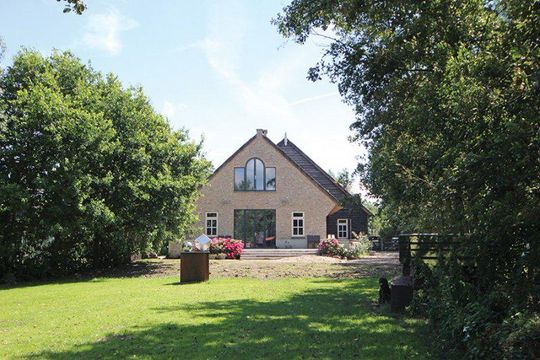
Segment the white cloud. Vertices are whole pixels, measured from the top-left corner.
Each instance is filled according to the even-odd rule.
[[[323,94],[321,95],[303,98],[290,103],[291,106],[294,106],[303,104],[323,99],[330,97],[338,96],[340,94],[337,92],[331,92],[329,93]]]
[[[164,101],[160,111],[163,115],[170,119],[175,117],[178,113],[186,109],[187,105],[183,103],[176,103],[169,101]]]
[[[243,112],[242,117],[249,119],[257,119],[261,124],[279,121],[292,122],[296,119],[288,102],[284,96],[283,91],[291,73],[298,69],[295,67],[301,64],[301,60],[288,58],[278,64],[260,71],[255,81],[246,81],[241,77],[242,55],[246,50],[243,45],[247,26],[242,7],[233,2],[226,5],[215,4],[209,20],[209,33],[203,41],[199,42],[198,46],[204,53],[211,69],[227,83],[228,92],[233,98]]]
[[[257,57],[248,53],[255,48],[249,42],[249,19],[245,16],[243,7],[234,2],[218,3],[213,5],[208,21],[208,32],[203,40],[175,48],[179,52],[194,49],[201,51],[216,79],[224,85],[223,96],[227,102],[216,102],[220,107],[213,108],[211,99],[203,117],[199,117],[199,125],[190,127],[192,134],[204,133],[206,138],[205,145],[208,157],[217,167],[254,133],[255,128],[268,128],[270,138],[276,142],[280,140],[284,132],[322,167],[336,171],[345,168],[352,171],[358,163],[355,156],[364,152],[358,145],[347,142],[348,126],[354,119],[354,111],[342,103],[337,90],[320,83],[305,87],[307,69],[320,58],[321,50],[329,41],[324,37],[319,37],[302,47],[280,48],[274,58],[253,65],[250,60]],[[327,29],[322,35],[331,37],[333,29]],[[355,183],[354,191],[359,191]]]
[[[106,13],[102,14],[94,14],[90,15],[86,28],[86,32],[83,36],[83,42],[86,46],[108,52],[111,55],[115,55],[119,54],[122,48],[122,45],[119,34],[122,32],[130,30],[139,26],[137,22],[120,14],[115,10],[110,10]]]

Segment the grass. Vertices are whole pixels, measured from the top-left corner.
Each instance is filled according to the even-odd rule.
[[[302,279],[292,278],[273,280],[243,279],[214,279],[207,283],[178,285],[175,278],[105,278],[88,281],[29,285],[12,288],[0,288],[0,358],[88,359],[103,358],[165,358],[206,359],[229,358],[242,359],[265,358],[309,358],[418,359],[430,357],[425,341],[425,324],[423,320],[391,316],[387,311],[374,309],[372,303],[377,293],[377,279],[369,278],[352,280]]]

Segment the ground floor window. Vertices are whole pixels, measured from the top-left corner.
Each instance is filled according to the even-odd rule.
[[[338,219],[337,222],[337,235],[338,239],[348,239],[348,233],[349,235],[348,226],[348,219]]]
[[[268,209],[234,209],[234,238],[243,240],[246,248],[258,248],[275,247],[276,243],[276,211]]]
[[[216,212],[207,212],[206,215],[206,222],[205,220],[206,226],[206,235],[209,236],[217,236],[218,232],[218,213]]]
[[[292,236],[295,237],[303,237],[304,235],[304,213],[302,212],[293,212],[292,215]]]

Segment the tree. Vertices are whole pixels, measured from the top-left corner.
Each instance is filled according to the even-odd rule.
[[[1,61],[6,50],[6,46],[4,41],[2,37],[0,35],[0,61]]]
[[[9,272],[22,276],[38,276],[70,273],[81,269],[113,265],[129,261],[131,255],[149,247],[158,248],[166,241],[180,236],[194,221],[194,201],[209,172],[209,163],[200,155],[201,145],[190,141],[187,131],[173,131],[165,119],[154,111],[140,88],[124,89],[118,79],[112,75],[104,76],[69,53],[54,52],[48,59],[33,51],[24,50],[15,57],[13,63],[0,75],[0,275]]]
[[[365,142],[370,157],[358,167],[366,185],[391,213],[398,229],[408,231],[433,231],[468,235],[463,244],[464,254],[474,259],[475,289],[457,290],[464,281],[456,267],[439,282],[453,291],[440,293],[437,324],[452,324],[454,332],[440,335],[454,349],[463,345],[462,330],[470,318],[477,322],[474,335],[467,334],[467,347],[486,352],[489,337],[500,332],[489,332],[521,310],[538,312],[539,297],[540,175],[540,1],[503,0],[371,1],[344,0],[331,2],[322,0],[294,0],[274,21],[283,35],[302,43],[310,36],[324,30],[331,41],[322,60],[308,72],[308,79],[317,80],[325,75],[336,83],[345,101],[355,108],[357,117],[351,127],[354,131],[354,140]],[[498,313],[485,310],[498,308]],[[491,356],[504,356],[494,351]],[[478,315],[479,308],[486,311]]]
[[[352,175],[348,170],[344,168],[335,174],[332,170],[328,170],[328,174],[339,184],[344,188],[350,191],[354,179]]]

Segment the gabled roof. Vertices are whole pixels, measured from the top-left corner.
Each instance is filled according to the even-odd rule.
[[[214,171],[210,176],[209,178],[211,178],[236,156],[239,153],[248,145],[253,141],[256,139],[256,135],[255,135],[252,137],[245,143],[239,148],[228,158],[217,168]],[[270,141],[270,143],[272,143],[273,144],[274,143]]]
[[[343,197],[350,196],[349,192],[339,184],[325,171],[316,164],[313,160],[297,147],[294,143],[289,140],[285,142],[285,138],[276,145],[311,178],[315,181],[329,193],[339,202]]]
[[[317,186],[325,193],[333,199],[339,204],[343,198],[352,195],[339,184],[325,171],[321,168],[310,158],[288,139],[285,146],[285,139],[279,142],[277,145],[264,135],[261,137],[279,152],[297,168],[303,173]],[[239,153],[253,141],[257,138],[257,134],[251,138],[236,151],[216,169],[210,178],[215,174],[234,158]],[[363,210],[372,215],[368,209],[362,206]]]
[[[286,153],[281,149],[272,141],[264,135],[260,137],[280,153],[287,160],[302,173],[316,186],[324,193],[328,196],[334,200],[336,200],[328,191],[307,174],[298,164],[288,157]],[[258,137],[256,135],[251,138],[239,148],[228,158],[211,174],[210,178],[211,178],[236,156],[239,153]]]
[[[352,196],[349,192],[332,178],[326,171],[321,168],[307,155],[289,140],[283,139],[276,145],[310,177],[328,192],[336,201],[340,202],[345,197]],[[368,209],[363,206],[362,207],[369,215],[373,215]]]

